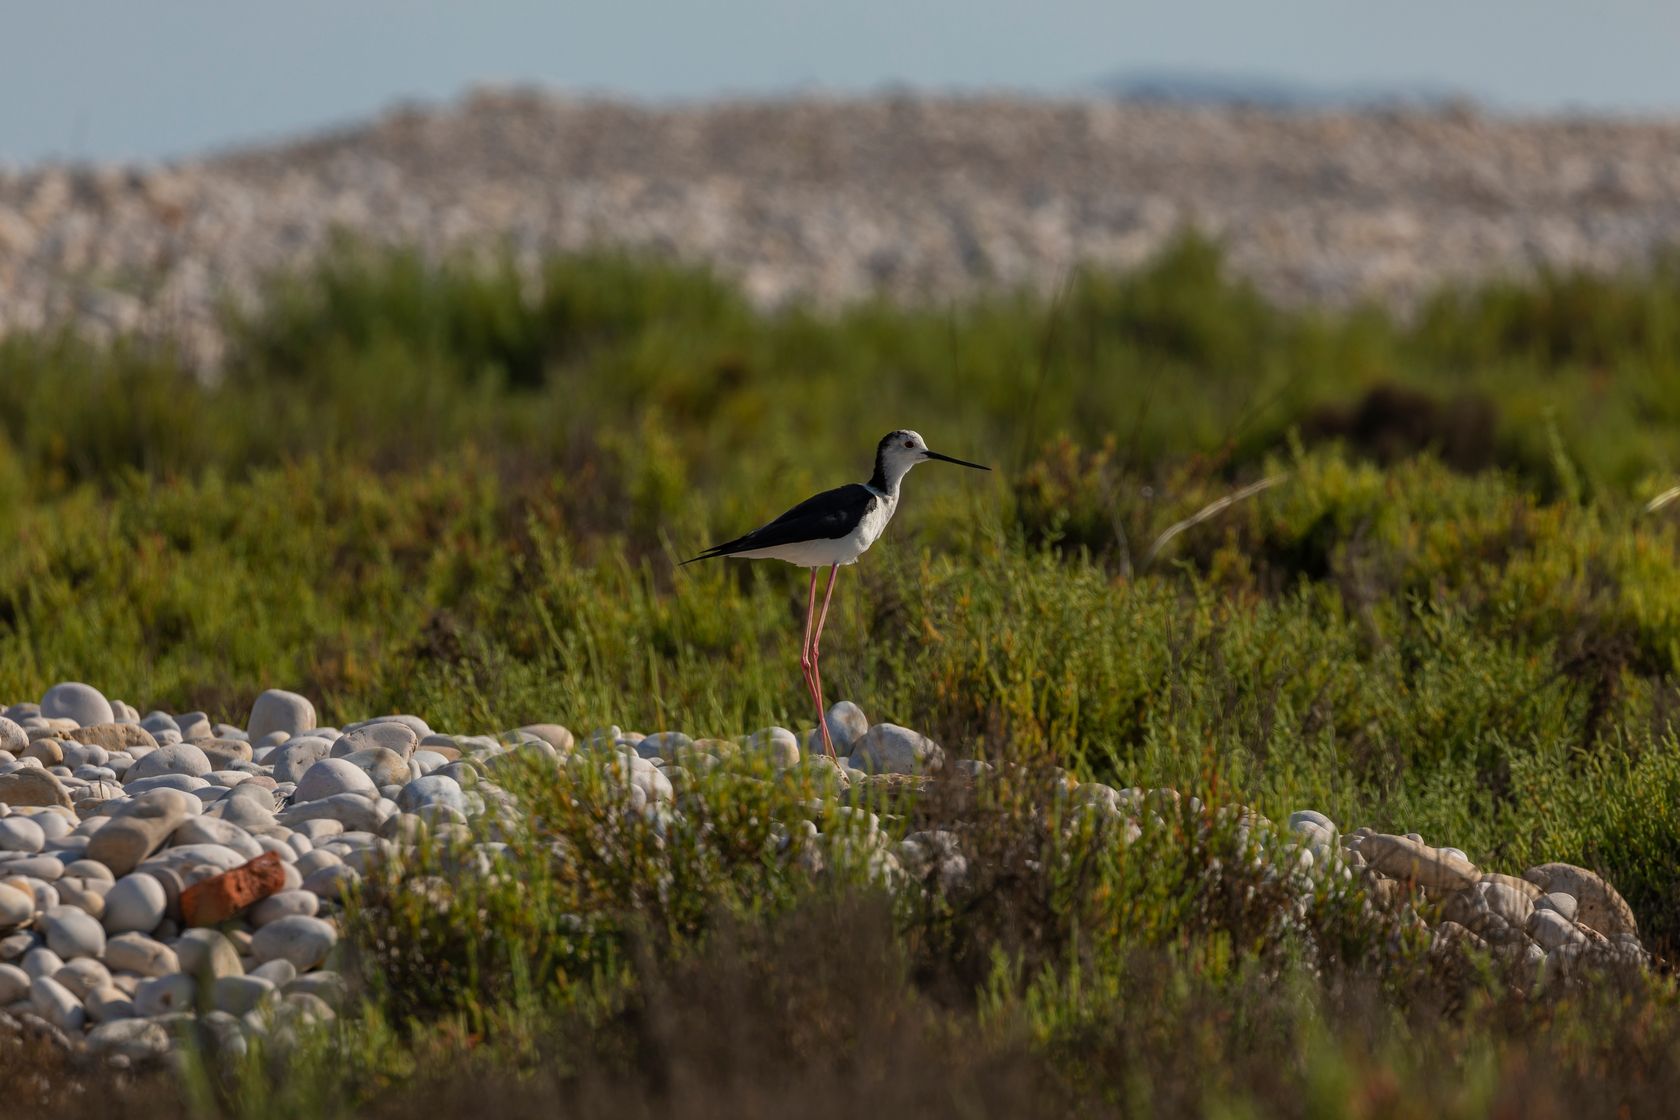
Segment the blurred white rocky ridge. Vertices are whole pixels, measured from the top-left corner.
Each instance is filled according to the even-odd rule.
[[[1499,118],[1462,107],[1289,113],[1259,108],[987,97],[807,99],[656,106],[487,89],[451,106],[401,109],[363,127],[166,166],[52,166],[0,169],[0,332],[72,323],[99,337],[130,330],[178,338],[207,370],[221,358],[217,304],[251,297],[265,272],[307,262],[339,231],[437,253],[464,246],[509,246],[527,262],[548,251],[617,245],[714,265],[767,306],[804,296],[829,304],[872,293],[939,302],[986,285],[1054,289],[1078,261],[1122,268],[1144,261],[1186,224],[1221,238],[1235,267],[1282,301],[1343,303],[1370,297],[1403,306],[1442,280],[1574,264],[1603,269],[1638,263],[1680,235],[1680,120]]]

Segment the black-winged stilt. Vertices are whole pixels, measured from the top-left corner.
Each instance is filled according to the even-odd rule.
[[[874,471],[868,482],[841,486],[818,494],[793,507],[774,520],[735,539],[710,547],[684,564],[715,557],[776,558],[811,569],[805,633],[801,653],[802,673],[817,709],[818,725],[828,757],[836,757],[827,725],[819,668],[819,644],[840,566],[854,563],[879,537],[897,509],[901,479],[920,461],[935,460],[986,471],[991,468],[930,451],[920,433],[899,429],[883,437],[877,448]],[[831,568],[820,616],[816,612],[817,569],[827,566]]]

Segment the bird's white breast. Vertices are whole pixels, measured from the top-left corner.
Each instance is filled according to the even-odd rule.
[[[896,510],[896,496],[877,493],[875,500],[860,520],[854,532],[844,539],[855,540],[855,552],[850,559],[839,562],[852,563],[879,538]]]

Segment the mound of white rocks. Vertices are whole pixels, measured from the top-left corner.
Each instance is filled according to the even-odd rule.
[[[1527,868],[1519,875],[1480,870],[1458,848],[1429,846],[1419,834],[1394,835],[1361,828],[1339,839],[1341,859],[1365,873],[1374,892],[1385,898],[1416,891],[1430,904],[1418,911],[1433,918],[1433,942],[1437,951],[1472,948],[1523,961],[1533,975],[1569,977],[1592,965],[1629,964],[1644,967],[1648,962],[1632,909],[1612,885],[1589,869],[1562,863],[1547,863]],[[1295,813],[1290,826],[1314,844],[1336,842],[1335,826],[1318,813]]]
[[[1281,828],[1251,809],[1238,808],[1236,833],[1270,866],[1290,872],[1304,891],[1316,890],[1316,880],[1326,874],[1361,880],[1371,903],[1399,908],[1430,930],[1432,952],[1443,955],[1465,950],[1480,951],[1525,966],[1513,973],[1522,983],[1584,975],[1591,967],[1649,965],[1633,911],[1614,887],[1592,870],[1563,863],[1548,863],[1528,868],[1519,875],[1478,869],[1460,848],[1429,846],[1418,833],[1389,834],[1364,826],[1344,835],[1327,815],[1309,808],[1293,812]],[[1184,812],[1205,826],[1219,815],[1208,812],[1196,797],[1184,798],[1173,788],[1120,790],[1094,781],[1071,786],[1072,799],[1121,823],[1125,841],[1135,840],[1147,824],[1161,825]]]
[[[696,739],[675,730],[646,735],[609,726],[580,739],[559,724],[536,724],[493,735],[441,735],[412,715],[385,716],[339,728],[317,726],[315,706],[297,694],[272,690],[259,697],[244,728],[213,722],[204,712],[145,714],[84,684],[66,683],[0,714],[0,1030],[28,1029],[121,1064],[162,1056],[191,1031],[237,1053],[256,1037],[283,1042],[307,1024],[333,1019],[350,996],[341,970],[341,921],[347,893],[426,835],[458,845],[448,866],[460,875],[492,869],[520,808],[504,785],[508,774],[533,761],[615,777],[630,809],[657,816],[683,812],[681,797],[696,776],[736,758],[821,784],[851,828],[826,837],[830,855],[848,843],[882,881],[953,888],[969,871],[957,834],[924,830],[892,843],[869,806],[875,793],[922,788],[939,776],[967,779],[989,768],[983,761],[947,759],[942,747],[909,728],[869,721],[854,703],[839,701],[825,717],[839,760],[825,757],[819,732],[770,727],[738,740]],[[1440,903],[1437,937],[1444,943],[1501,947],[1564,969],[1600,953],[1642,956],[1632,914],[1615,890],[1585,869],[1547,863],[1519,878],[1477,871],[1462,853],[1363,829],[1342,838],[1328,818],[1306,810],[1289,819],[1295,866],[1322,865],[1370,878],[1374,894],[1415,887]],[[1199,805],[1168,790],[1124,790],[1066,781],[1072,802],[1124,822],[1123,839],[1134,840],[1147,820]],[[798,857],[814,870],[823,866],[823,848],[809,844]]]
[[[370,243],[418,248],[429,260],[456,251],[508,249],[535,276],[543,253],[618,248],[709,264],[767,307],[805,298],[831,305],[877,295],[939,306],[979,289],[1056,291],[1079,264],[1126,269],[1145,261],[1188,224],[1221,238],[1237,271],[1279,300],[1413,304],[1441,281],[1581,266],[1603,271],[1640,265],[1680,236],[1680,122],[1670,119],[1513,118],[1469,109],[1304,113],[1244,106],[1194,106],[1010,97],[824,96],[658,106],[487,88],[455,104],[405,109],[329,134],[163,165],[0,167],[0,333],[70,327],[102,339],[133,331],[174,341],[208,371],[222,365],[226,300],[254,303],[274,270],[304,266],[349,232]]]
[[[632,808],[669,810],[687,774],[755,753],[776,770],[810,765],[839,786],[939,767],[940,746],[907,728],[870,724],[856,705],[841,701],[827,718],[842,761],[812,760],[804,747],[821,736],[770,727],[739,742],[601,729],[580,743],[566,727],[545,723],[487,736],[440,735],[415,716],[386,716],[341,728],[322,727],[308,698],[275,689],[257,698],[245,727],[213,722],[204,712],[146,714],[83,683],[54,685],[38,703],[11,704],[0,717],[0,1030],[25,1026],[75,1047],[131,1061],[165,1053],[190,1025],[233,1047],[335,1016],[348,994],[339,970],[340,917],[346,892],[424,833],[450,830],[480,852],[455,866],[489,866],[499,845],[494,829],[467,829],[514,803],[495,779],[508,767],[538,756],[565,765],[601,762],[624,778]]]

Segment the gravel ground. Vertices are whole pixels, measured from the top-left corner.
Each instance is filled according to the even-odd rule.
[[[1602,269],[1640,260],[1680,236],[1680,120],[1503,119],[1466,110],[1323,113],[1004,98],[745,101],[662,107],[487,90],[454,105],[395,111],[365,127],[163,167],[41,167],[0,171],[0,332],[72,321],[98,334],[135,329],[180,337],[208,367],[218,358],[217,300],[248,297],[264,271],[305,261],[338,229],[436,251],[462,245],[511,244],[520,254],[618,244],[715,264],[766,305],[801,296],[834,303],[872,292],[939,301],[986,284],[1053,288],[1077,261],[1134,266],[1188,222],[1225,239],[1234,264],[1280,300],[1341,302],[1371,296],[1402,305],[1442,279],[1575,263]]]
[[[858,859],[882,885],[894,890],[956,890],[979,855],[960,831],[925,829],[894,840],[873,811],[886,792],[989,780],[990,763],[955,756],[913,729],[870,721],[858,705],[841,700],[826,715],[839,760],[825,757],[818,732],[772,727],[732,741],[604,728],[582,737],[557,724],[538,724],[490,735],[440,734],[416,716],[386,716],[340,728],[319,727],[311,700],[278,689],[259,696],[244,727],[214,725],[204,713],[139,712],[81,682],[64,682],[0,715],[0,1033],[28,1029],[71,1049],[130,1062],[160,1055],[199,1025],[237,1053],[256,1037],[278,1043],[307,1022],[333,1018],[349,993],[340,966],[340,918],[345,892],[366,877],[399,866],[428,833],[448,856],[433,888],[449,891],[449,877],[495,874],[528,811],[502,783],[521,767],[550,765],[617,785],[621,811],[666,830],[695,808],[699,775],[722,766],[807,783],[813,806],[835,809],[783,829],[771,856],[820,876],[830,859]],[[1231,812],[1246,857],[1304,904],[1331,879],[1361,880],[1372,898],[1398,903],[1420,887],[1431,904],[1412,911],[1442,953],[1470,947],[1510,961],[1521,984],[1593,977],[1603,965],[1643,968],[1648,962],[1632,911],[1613,887],[1588,869],[1550,862],[1513,875],[1478,869],[1461,850],[1364,828],[1342,835],[1328,816],[1305,808],[1278,826],[1248,808],[1213,811],[1171,789],[1121,789],[1061,776],[1069,827],[1089,813],[1099,842],[1127,845],[1174,819],[1208,829]]]

